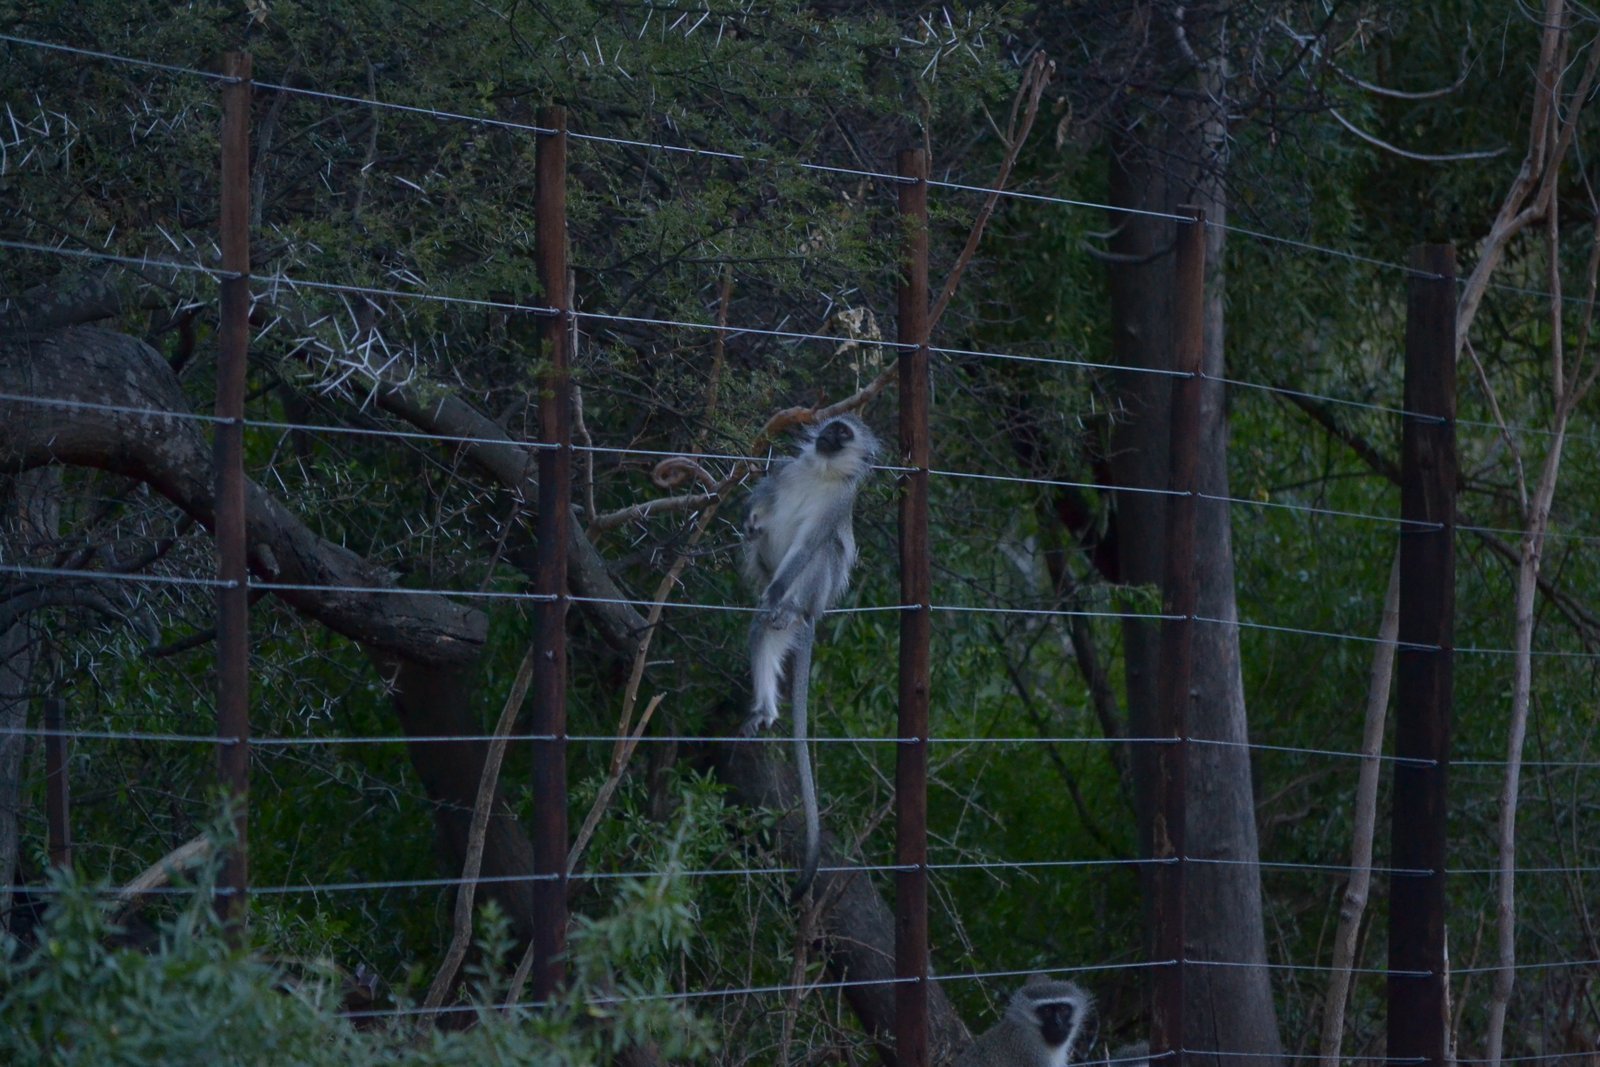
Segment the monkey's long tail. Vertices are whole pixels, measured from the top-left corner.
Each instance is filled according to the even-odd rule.
[[[816,876],[820,861],[820,818],[808,741],[807,702],[811,657],[814,635],[814,624],[802,626],[794,651],[792,681],[792,708],[794,743],[794,756],[798,771],[805,824],[804,851],[800,875],[791,892],[791,903],[797,903],[805,896]]]

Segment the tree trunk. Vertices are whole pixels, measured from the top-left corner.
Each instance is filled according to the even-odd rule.
[[[25,611],[9,616],[9,623],[0,623],[0,930],[10,929],[11,893],[8,887],[18,881],[24,777],[24,758],[29,737],[20,732],[27,727],[31,690],[36,688],[45,634],[39,615]],[[0,558],[17,563],[37,563],[37,550],[54,543],[59,519],[59,474],[53,471],[28,471],[0,481]],[[18,587],[37,584],[19,575],[0,583],[0,604],[12,598]]]
[[[1268,972],[1266,957],[1250,759],[1238,635],[1229,504],[1202,498],[1197,517],[1199,616],[1220,621],[1197,623],[1194,633],[1194,699],[1190,711],[1190,736],[1225,743],[1192,745],[1188,779],[1187,854],[1198,860],[1187,872],[1186,951],[1187,959],[1248,966],[1190,966],[1185,981],[1185,1046],[1267,1057],[1265,1065],[1281,1052]],[[1223,116],[1209,105],[1171,106],[1144,141],[1125,136],[1113,144],[1111,198],[1116,206],[1173,213],[1187,203],[1203,208],[1208,219],[1205,366],[1208,377],[1224,375],[1223,232],[1227,206],[1223,190]],[[1165,370],[1172,366],[1173,221],[1118,212],[1111,275],[1114,359],[1123,366]],[[1116,485],[1161,489],[1168,485],[1169,381],[1158,375],[1119,373],[1119,421],[1113,436],[1112,467]],[[1117,498],[1119,551],[1124,582],[1159,585],[1162,569],[1165,497],[1123,492]],[[1151,736],[1159,662],[1156,626],[1128,623],[1126,664],[1131,736]],[[1202,392],[1199,492],[1211,497],[1228,497],[1226,399],[1221,382],[1207,381]],[[1141,849],[1150,855],[1154,787],[1152,750],[1135,745],[1134,762]]]

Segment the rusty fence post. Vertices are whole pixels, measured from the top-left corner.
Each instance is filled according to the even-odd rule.
[[[1412,250],[1407,312],[1402,457],[1400,579],[1395,746],[1391,862],[1396,867],[1430,871],[1427,876],[1393,875],[1389,915],[1389,970],[1388,985],[1388,1056],[1392,1059],[1426,1062],[1441,1067],[1446,1062],[1448,1029],[1444,939],[1447,824],[1447,776],[1453,702],[1454,526],[1457,462],[1455,436],[1456,272],[1454,247],[1424,244]]]
[[[68,739],[65,733],[64,720],[65,701],[56,695],[44,700],[43,721],[45,732],[46,790],[46,808],[49,857],[53,867],[64,868],[71,867],[70,788],[68,761]]]
[[[909,605],[900,617],[898,736],[896,778],[896,888],[895,906],[896,944],[895,1050],[898,1067],[926,1067],[930,1062],[928,1007],[928,923],[927,798],[931,616],[931,580],[928,527],[929,399],[927,155],[922,149],[907,149],[899,155],[899,213],[904,241],[901,283],[898,292],[898,341],[905,346],[899,353],[900,464],[910,468],[900,478],[899,543],[902,605]]]
[[[568,290],[566,193],[567,119],[564,107],[542,109],[536,152],[536,257],[542,304],[557,311],[540,317],[540,442],[535,593],[544,598],[535,604],[537,650],[532,687],[534,701],[531,732],[542,739],[533,741],[534,962],[531,974],[535,998],[545,1000],[563,984],[567,920],[567,854],[568,850],[566,661],[567,539],[569,535],[571,466],[570,395],[571,308]]]
[[[1173,369],[1186,376],[1174,379],[1171,398],[1168,488],[1162,611],[1160,642],[1162,668],[1158,684],[1157,735],[1176,740],[1159,745],[1156,756],[1158,800],[1152,857],[1158,861],[1153,919],[1155,959],[1164,963],[1156,973],[1152,999],[1152,1058],[1169,1053],[1164,1062],[1182,1065],[1185,1058],[1186,896],[1186,794],[1189,756],[1188,721],[1192,692],[1192,643],[1198,597],[1196,542],[1204,332],[1206,225],[1204,211],[1186,206],[1187,221],[1177,224]]]
[[[220,781],[233,809],[235,841],[224,857],[218,883],[220,912],[235,927],[244,920],[248,877],[249,679],[248,588],[246,562],[245,480],[243,467],[244,401],[250,325],[249,165],[252,61],[247,53],[227,53],[222,71],[229,80],[222,88],[220,235],[221,259],[219,349],[216,379],[214,458],[214,533],[217,555],[217,706]]]

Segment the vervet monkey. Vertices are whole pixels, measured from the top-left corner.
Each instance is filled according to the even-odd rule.
[[[807,436],[796,455],[775,465],[752,493],[744,520],[744,574],[759,594],[758,609],[749,631],[754,707],[742,730],[747,736],[772,725],[778,720],[779,689],[787,666],[793,717],[794,752],[799,774],[805,822],[805,859],[791,899],[800,900],[814,879],[820,856],[820,825],[807,737],[807,693],[816,621],[846,590],[858,554],[852,527],[853,504],[880,446],[869,426],[851,414],[829,419]]]
[[[1001,1021],[984,1033],[956,1060],[956,1067],[1064,1067],[1071,1062],[1093,1012],[1093,997],[1074,983],[1035,975],[1014,994]]]

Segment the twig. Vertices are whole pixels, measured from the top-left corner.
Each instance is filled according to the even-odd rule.
[[[580,460],[585,504],[585,515],[592,519],[591,528],[597,526],[602,520],[596,517],[595,476],[595,465],[592,436],[585,422],[583,396],[580,384],[573,381],[572,390],[574,423],[573,427],[574,435],[584,447]]]
[[[1600,69],[1600,48],[1592,47],[1578,85],[1569,98],[1569,109],[1563,120],[1557,106],[1563,66],[1561,60],[1567,34],[1562,17],[1566,0],[1546,0],[1540,57],[1535,76],[1535,95],[1529,127],[1529,146],[1518,173],[1481,248],[1478,261],[1463,286],[1457,313],[1457,347],[1464,343],[1492,276],[1512,238],[1543,216],[1553,196],[1560,167],[1550,165],[1564,156]],[[1552,125],[1557,133],[1551,145]]]
[[[625,773],[641,737],[665,695],[657,694],[649,700],[635,727],[631,721],[650,646],[669,594],[692,557],[691,550],[708,528],[717,511],[718,503],[714,500],[696,521],[695,528],[658,587],[635,651],[607,776],[582,824],[567,858],[568,876],[577,871],[586,850]],[[530,944],[520,960],[511,980],[505,1003],[509,1005],[518,1002],[531,971],[534,946]]]
[[[1527,485],[1522,453],[1501,411],[1497,395],[1483,365],[1470,341],[1463,341],[1461,347],[1471,360],[1490,406],[1490,410],[1502,437],[1514,459],[1520,507],[1525,514],[1528,504]]]
[[[423,1004],[423,1018],[434,1018],[454,980],[471,940],[476,881],[481,871],[481,864],[490,812],[497,791],[498,777],[508,737],[531,682],[536,649],[530,646],[519,668],[510,693],[505,702],[486,754],[474,807],[462,877],[455,904],[452,939],[444,961],[434,979]]]
[[[950,272],[929,317],[928,327],[931,332],[944,312],[976,250],[986,226],[1005,187],[1016,158],[1031,131],[1042,95],[1054,70],[1054,64],[1042,53],[1037,53],[1027,68],[1013,102],[1008,124],[1008,141],[1001,167],[991,191],[971,228],[966,242]],[[892,363],[870,382],[850,396],[820,408],[793,407],[779,412],[768,421],[757,441],[756,452],[793,427],[807,425],[863,408],[898,378],[898,367]]]
[[[598,517],[588,527],[592,533],[605,532],[638,521],[661,514],[695,510],[710,503],[717,501],[721,496],[716,492],[685,496],[663,497],[647,500]]]
[[[697,442],[703,443],[712,426],[720,397],[720,386],[725,364],[728,313],[731,301],[732,275],[732,264],[725,264],[719,288],[716,322],[718,328],[713,335],[713,356],[706,387],[706,398],[704,404],[704,424]]]
[[[930,334],[944,312],[973,256],[1005,186],[1021,148],[1028,138],[1036,118],[1041,97],[1054,71],[1054,64],[1042,51],[1034,55],[1023,77],[1017,95],[1013,101],[1006,134],[1006,149],[994,185],[969,233],[967,241],[951,270],[929,315],[928,327]],[[1025,109],[1019,128],[1017,114],[1025,104]]]
[[[693,530],[655,591],[645,627],[636,649],[624,697],[606,782],[602,787],[581,827],[568,856],[568,875],[575,872],[599,822],[625,772],[641,736],[662,697],[659,693],[649,702],[636,728],[631,728],[633,714],[647,660],[648,652],[670,594],[692,557],[692,550],[705,533],[716,513],[718,505],[714,502],[698,518]]]
[[[660,488],[678,488],[693,480],[705,487],[708,492],[687,496],[654,498],[595,518],[589,527],[591,532],[602,532],[661,513],[695,510],[719,499],[721,494],[739,479],[733,476],[719,480],[696,461],[686,456],[673,456],[660,461],[652,470],[652,481]],[[735,470],[743,470],[737,463]]]

